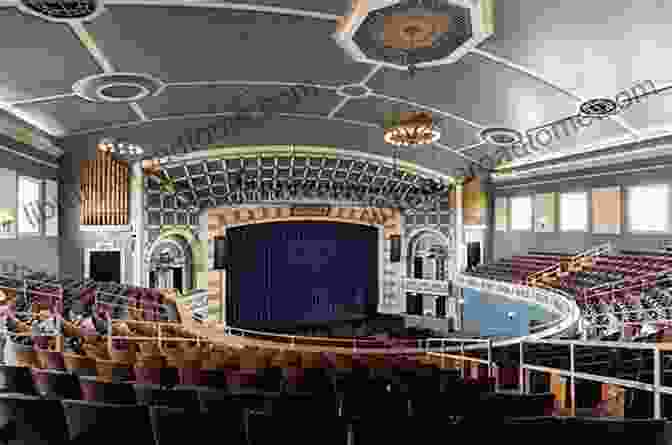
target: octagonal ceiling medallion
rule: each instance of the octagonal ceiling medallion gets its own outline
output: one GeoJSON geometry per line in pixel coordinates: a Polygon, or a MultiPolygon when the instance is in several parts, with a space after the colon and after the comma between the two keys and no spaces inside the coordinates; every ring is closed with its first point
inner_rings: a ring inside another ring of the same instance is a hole
{"type": "Polygon", "coordinates": [[[494,33],[494,0],[440,0],[424,1],[402,0],[358,0],[353,8],[353,12],[332,36],[341,47],[356,61],[371,64],[380,64],[406,71],[409,66],[430,67],[453,63],[494,33]]]}

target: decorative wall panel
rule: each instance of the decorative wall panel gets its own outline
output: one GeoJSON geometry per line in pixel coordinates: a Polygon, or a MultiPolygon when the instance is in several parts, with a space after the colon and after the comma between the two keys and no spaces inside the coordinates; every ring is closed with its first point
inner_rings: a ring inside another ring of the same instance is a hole
{"type": "Polygon", "coordinates": [[[80,209],[80,225],[128,225],[128,166],[126,162],[113,159],[110,153],[99,152],[95,160],[82,160],[80,170],[81,186],[81,193],[84,198],[80,209]]]}

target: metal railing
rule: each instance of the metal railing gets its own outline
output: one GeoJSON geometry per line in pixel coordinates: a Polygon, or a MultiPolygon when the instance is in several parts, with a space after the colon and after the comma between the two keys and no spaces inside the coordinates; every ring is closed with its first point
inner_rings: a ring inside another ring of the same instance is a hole
{"type": "MultiPolygon", "coordinates": [[[[661,394],[667,394],[672,395],[672,387],[661,385],[661,362],[660,355],[661,351],[672,350],[672,345],[667,344],[597,341],[553,340],[537,340],[533,341],[523,340],[519,343],[520,360],[519,365],[519,392],[524,393],[530,391],[525,382],[524,370],[541,372],[563,376],[570,378],[571,404],[572,415],[576,415],[576,400],[575,396],[576,388],[575,379],[580,379],[609,384],[646,391],[653,392],[653,404],[654,418],[658,419],[662,418],[661,407],[661,394]],[[653,351],[653,384],[646,383],[634,380],[623,379],[576,371],[576,346],[615,348],[622,348],[634,350],[646,350],[653,351]],[[524,348],[525,344],[536,345],[546,344],[550,345],[569,346],[570,369],[566,370],[529,364],[525,362],[525,353],[524,348]]],[[[454,359],[463,362],[472,362],[489,365],[489,376],[498,366],[492,362],[493,342],[488,342],[488,360],[465,356],[465,342],[483,342],[483,339],[451,339],[462,343],[459,349],[460,355],[450,354],[443,352],[428,352],[429,355],[454,359]]]]}

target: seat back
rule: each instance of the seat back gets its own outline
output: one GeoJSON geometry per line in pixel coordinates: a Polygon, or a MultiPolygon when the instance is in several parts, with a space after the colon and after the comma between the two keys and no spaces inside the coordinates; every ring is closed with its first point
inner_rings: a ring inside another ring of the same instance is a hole
{"type": "Polygon", "coordinates": [[[612,438],[635,440],[641,443],[645,443],[653,445],[660,445],[668,443],[665,439],[666,421],[662,419],[640,419],[606,418],[567,418],[567,430],[574,429],[582,434],[596,434],[591,437],[602,437],[606,441],[612,438]]]}
{"type": "Polygon", "coordinates": [[[68,432],[65,415],[60,401],[43,399],[35,396],[12,394],[1,394],[0,399],[0,427],[7,442],[12,443],[39,445],[49,445],[66,444],[68,440],[68,432]]]}
{"type": "Polygon", "coordinates": [[[11,366],[0,366],[0,392],[6,392],[33,395],[37,394],[36,390],[34,386],[32,376],[30,370],[32,368],[11,366]]]}
{"type": "Polygon", "coordinates": [[[139,404],[154,406],[161,406],[181,408],[193,410],[200,410],[200,404],[198,394],[196,389],[191,387],[177,386],[171,389],[167,389],[154,384],[133,384],[136,398],[139,404]]]}
{"type": "Polygon", "coordinates": [[[136,404],[136,396],[132,384],[124,383],[106,382],[97,380],[96,377],[80,376],[80,384],[82,395],[82,399],[89,401],[117,404],[136,404]]]}
{"type": "Polygon", "coordinates": [[[31,372],[36,391],[44,397],[59,399],[80,399],[82,394],[80,388],[80,384],[77,376],[67,372],[56,370],[31,368],[31,372]]]}
{"type": "Polygon", "coordinates": [[[249,445],[274,445],[280,443],[296,445],[312,445],[318,443],[322,445],[342,445],[347,443],[347,431],[345,422],[335,416],[323,416],[317,422],[310,419],[304,420],[297,416],[292,424],[288,424],[288,419],[283,416],[270,415],[262,413],[251,413],[248,418],[247,425],[249,445]]]}
{"type": "Polygon", "coordinates": [[[63,400],[62,402],[65,412],[71,443],[80,444],[89,444],[104,441],[108,443],[135,443],[150,444],[154,442],[154,436],[149,413],[147,407],[138,405],[124,405],[76,400],[63,400]]]}
{"type": "Polygon", "coordinates": [[[235,418],[231,417],[229,412],[207,412],[203,413],[199,410],[161,406],[154,406],[149,409],[156,439],[158,445],[167,445],[187,443],[210,443],[213,439],[213,430],[208,426],[216,424],[216,440],[231,445],[243,445],[245,440],[242,416],[235,418]]]}

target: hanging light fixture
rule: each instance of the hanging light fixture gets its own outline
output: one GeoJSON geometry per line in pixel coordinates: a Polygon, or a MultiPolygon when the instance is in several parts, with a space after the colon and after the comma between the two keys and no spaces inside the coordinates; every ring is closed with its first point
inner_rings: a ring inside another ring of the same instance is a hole
{"type": "Polygon", "coordinates": [[[430,113],[422,112],[410,113],[410,116],[400,119],[399,124],[385,130],[384,139],[386,143],[400,147],[423,145],[430,144],[438,140],[441,135],[437,128],[434,126],[432,117],[430,113]]]}
{"type": "Polygon", "coordinates": [[[133,156],[142,154],[144,151],[139,145],[130,143],[126,141],[120,141],[110,138],[104,138],[99,142],[98,147],[100,151],[113,153],[118,154],[122,156],[127,156],[125,155],[133,156]]]}

